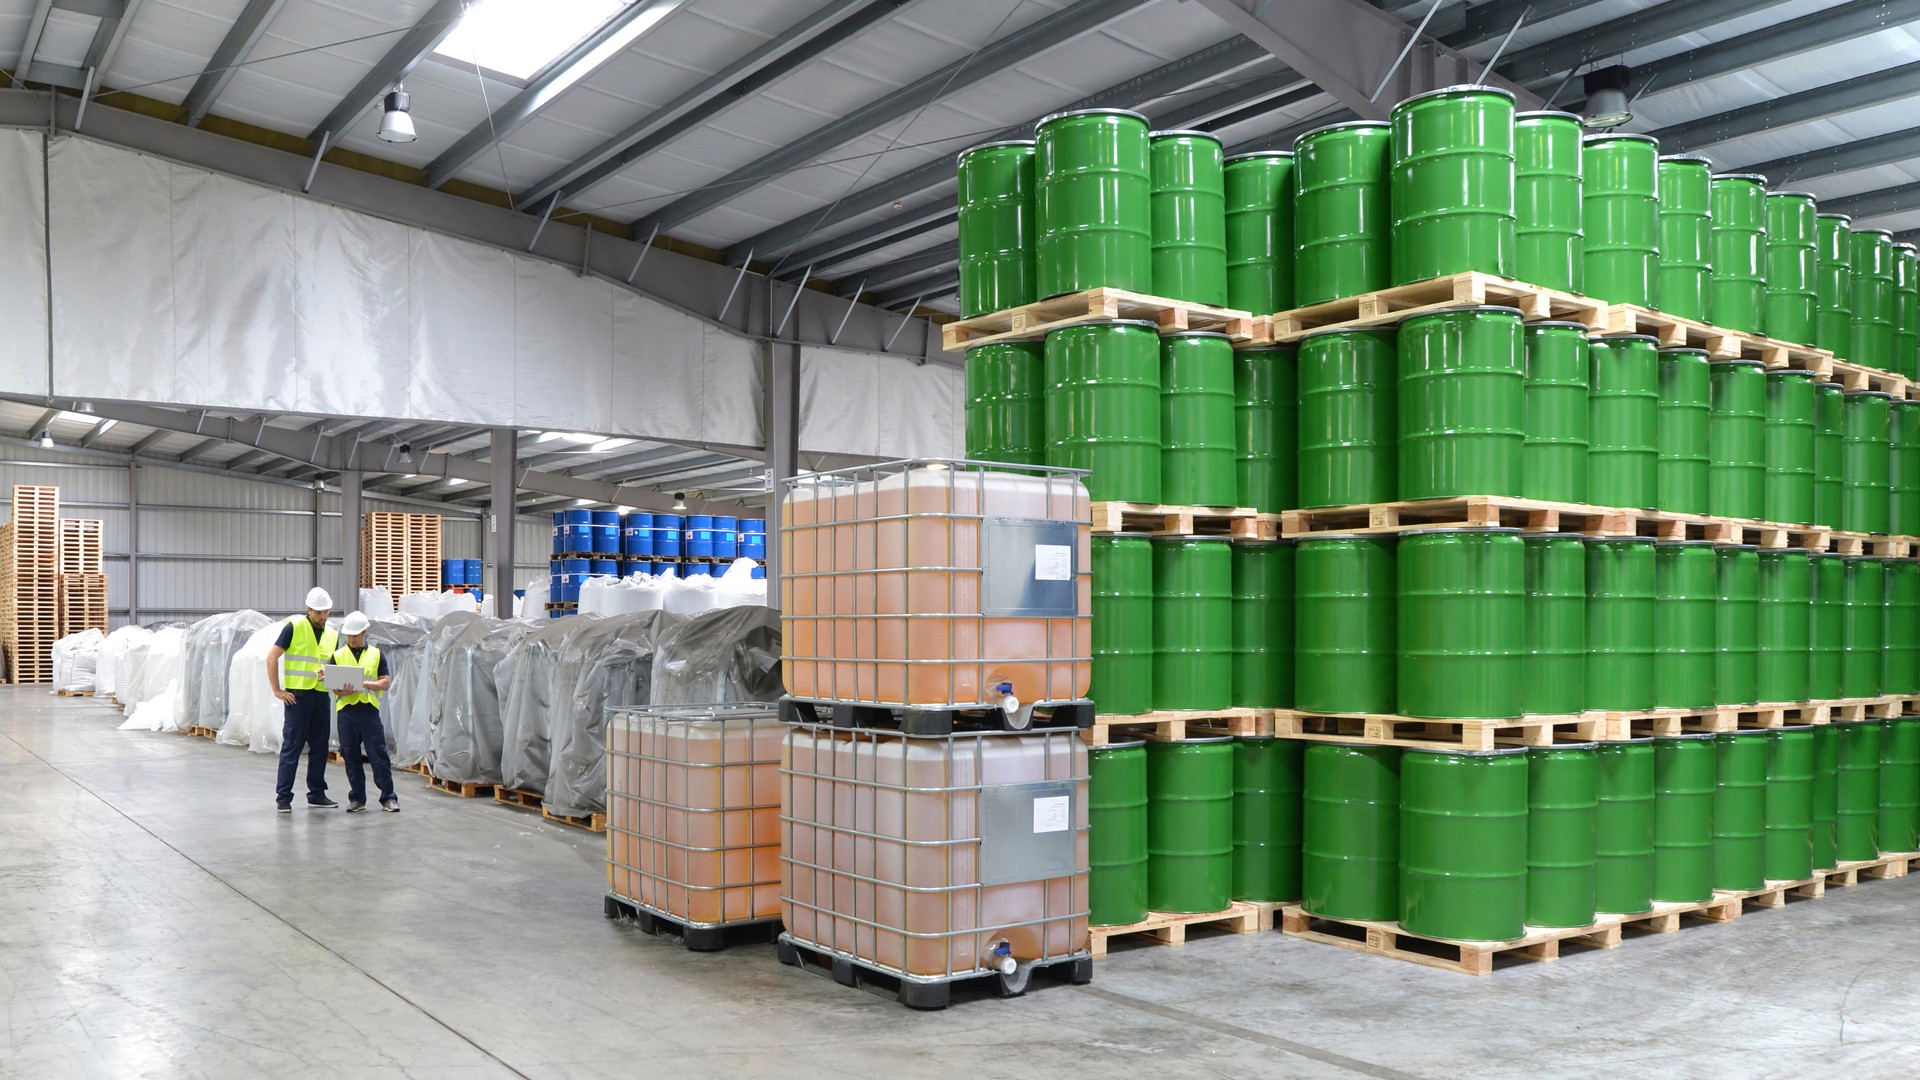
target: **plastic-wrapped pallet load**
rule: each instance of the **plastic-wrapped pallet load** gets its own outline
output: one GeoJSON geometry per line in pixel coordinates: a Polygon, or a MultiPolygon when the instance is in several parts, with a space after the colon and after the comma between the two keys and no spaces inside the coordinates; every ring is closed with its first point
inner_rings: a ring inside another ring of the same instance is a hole
{"type": "Polygon", "coordinates": [[[127,729],[177,732],[184,729],[184,685],[186,681],[186,629],[179,627],[168,627],[156,632],[142,644],[130,649],[127,685],[121,696],[129,719],[120,728],[127,729]]]}
{"type": "Polygon", "coordinates": [[[126,653],[137,642],[151,636],[151,631],[141,627],[128,625],[114,630],[103,642],[96,660],[95,685],[96,696],[108,697],[119,695],[126,653]]]}
{"type": "MultiPolygon", "coordinates": [[[[513,644],[531,629],[526,623],[488,619],[475,615],[466,615],[471,620],[461,632],[447,640],[433,660],[433,690],[435,698],[428,764],[433,775],[450,781],[495,784],[500,783],[503,730],[495,668],[513,644]]],[[[443,616],[442,624],[463,614],[443,616]]]]}
{"type": "Polygon", "coordinates": [[[395,614],[396,610],[391,592],[384,586],[358,589],[358,609],[372,619],[380,619],[395,614]]]}
{"type": "Polygon", "coordinates": [[[191,625],[185,633],[185,680],[183,686],[184,726],[218,730],[225,724],[229,706],[229,682],[232,660],[254,633],[270,624],[267,617],[256,611],[247,610],[211,616],[191,625]]]}
{"type": "Polygon", "coordinates": [[[695,575],[686,579],[677,581],[666,591],[663,607],[667,612],[683,615],[693,615],[714,610],[720,606],[717,593],[718,581],[709,575],[695,575]]]}
{"type": "Polygon", "coordinates": [[[528,580],[522,591],[523,595],[517,601],[518,612],[516,617],[534,620],[543,620],[549,618],[546,608],[549,598],[550,579],[544,576],[539,576],[528,580]]]}
{"type": "Polygon", "coordinates": [[[751,559],[742,558],[734,561],[721,576],[716,579],[715,593],[716,607],[721,608],[755,605],[765,606],[767,602],[767,589],[765,579],[752,576],[760,564],[751,559]]]}
{"type": "Polygon", "coordinates": [[[481,616],[467,613],[458,613],[433,622],[425,640],[397,665],[389,665],[395,676],[393,688],[383,699],[383,722],[391,732],[393,765],[404,767],[427,762],[432,743],[432,727],[437,698],[434,661],[447,642],[458,636],[481,616]]]}
{"type": "Polygon", "coordinates": [[[252,633],[229,662],[227,680],[227,716],[216,737],[216,741],[262,753],[277,753],[284,718],[283,707],[272,695],[266,676],[266,657],[277,639],[282,622],[271,622],[252,633]]]}
{"type": "Polygon", "coordinates": [[[728,702],[774,702],[782,696],[780,611],[762,606],[744,606],[705,612],[679,624],[659,642],[654,658],[652,704],[708,704],[728,702]]]}
{"type": "Polygon", "coordinates": [[[594,620],[585,631],[567,638],[561,649],[554,678],[556,694],[570,687],[570,697],[563,699],[552,730],[552,760],[545,790],[545,807],[563,816],[582,816],[605,809],[605,729],[607,708],[649,704],[658,645],[683,626],[683,619],[663,612],[645,612],[594,620]]]}
{"type": "MultiPolygon", "coordinates": [[[[408,657],[424,644],[433,626],[433,620],[411,615],[390,614],[372,618],[368,632],[368,643],[380,649],[387,662],[390,675],[397,674],[408,657]]],[[[383,729],[390,753],[394,748],[396,736],[394,724],[386,718],[387,714],[383,708],[383,729]]],[[[337,725],[334,739],[337,743],[337,725]]],[[[384,700],[390,695],[382,695],[384,700]]]]}
{"type": "Polygon", "coordinates": [[[53,692],[65,691],[71,693],[94,691],[97,656],[107,636],[96,628],[89,628],[80,632],[66,636],[56,641],[52,647],[53,692]]]}
{"type": "Polygon", "coordinates": [[[584,631],[599,621],[594,616],[550,621],[538,625],[513,645],[495,670],[502,708],[503,744],[501,759],[502,783],[509,788],[540,794],[545,792],[551,761],[552,732],[566,702],[571,700],[570,694],[557,688],[556,677],[560,651],[568,637],[584,631]]]}

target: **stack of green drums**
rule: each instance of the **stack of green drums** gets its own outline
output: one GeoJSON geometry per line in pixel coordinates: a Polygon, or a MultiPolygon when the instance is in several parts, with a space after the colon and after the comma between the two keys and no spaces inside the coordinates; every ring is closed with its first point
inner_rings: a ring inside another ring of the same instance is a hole
{"type": "MultiPolygon", "coordinates": [[[[1289,541],[1236,541],[1232,542],[1233,705],[1248,708],[1289,708],[1293,706],[1294,672],[1294,544],[1289,541]]],[[[1100,632],[1096,621],[1096,639],[1100,632]]]]}
{"type": "Polygon", "coordinates": [[[1258,902],[1294,901],[1301,897],[1303,777],[1304,741],[1273,738],[1243,738],[1236,740],[1234,763],[1233,899],[1258,902]]]}
{"type": "Polygon", "coordinates": [[[1524,747],[1489,751],[1406,750],[1401,757],[1399,923],[1407,932],[1434,937],[1467,940],[1506,940],[1523,936],[1526,919],[1529,871],[1529,754],[1524,747]]]}
{"type": "Polygon", "coordinates": [[[1378,121],[1357,121],[1320,128],[1301,135],[1295,142],[1294,269],[1295,304],[1304,306],[1381,289],[1391,285],[1390,240],[1392,229],[1389,196],[1393,138],[1389,124],[1378,121]]]}
{"type": "Polygon", "coordinates": [[[1589,366],[1586,326],[1573,322],[1547,321],[1526,324],[1523,328],[1525,368],[1525,393],[1523,411],[1525,433],[1520,472],[1520,495],[1528,498],[1577,503],[1587,503],[1589,409],[1588,392],[1589,366]]]}
{"type": "Polygon", "coordinates": [[[1583,118],[1573,113],[1553,111],[1518,112],[1514,120],[1516,245],[1515,254],[1516,277],[1530,284],[1584,294],[1583,160],[1582,155],[1583,118]]]}
{"type": "Polygon", "coordinates": [[[1583,152],[1584,185],[1585,278],[1587,294],[1610,303],[1654,306],[1660,281],[1662,220],[1659,192],[1659,144],[1652,136],[1623,133],[1586,135],[1583,152]]]}
{"type": "Polygon", "coordinates": [[[1089,921],[1095,925],[1126,925],[1143,920],[1148,912],[1148,767],[1145,743],[1135,741],[1094,746],[1089,755],[1089,921]]]}
{"type": "Polygon", "coordinates": [[[1816,294],[1815,346],[1832,352],[1841,359],[1851,359],[1852,285],[1852,249],[1851,216],[1835,213],[1821,213],[1816,216],[1817,241],[1815,290],[1816,294]]]}
{"type": "Polygon", "coordinates": [[[1525,666],[1524,616],[1525,546],[1517,529],[1434,529],[1401,533],[1397,551],[1398,714],[1426,718],[1508,718],[1522,715],[1525,666]]]}
{"type": "Polygon", "coordinates": [[[1234,693],[1233,552],[1225,537],[1185,536],[1156,536],[1151,540],[1153,559],[1153,706],[1155,710],[1223,709],[1232,706],[1234,693]]]}
{"type": "Polygon", "coordinates": [[[1147,534],[1098,534],[1091,538],[1092,597],[1092,674],[1090,694],[1102,714],[1137,715],[1154,710],[1154,558],[1152,544],[1147,534]]]}
{"type": "Polygon", "coordinates": [[[1682,513],[1705,513],[1708,506],[1712,386],[1711,367],[1704,349],[1675,348],[1659,350],[1659,392],[1657,408],[1657,460],[1654,504],[1663,510],[1682,513]]]}
{"type": "Polygon", "coordinates": [[[1652,742],[1655,779],[1654,820],[1654,843],[1651,900],[1685,903],[1709,900],[1714,887],[1714,804],[1717,778],[1716,737],[1708,733],[1657,738],[1652,742]]]}
{"type": "Polygon", "coordinates": [[[1767,391],[1764,367],[1758,360],[1713,360],[1711,367],[1711,408],[1709,429],[1708,514],[1754,519],[1762,517],[1765,504],[1765,434],[1767,407],[1767,391]]]}
{"type": "Polygon", "coordinates": [[[1151,190],[1152,293],[1158,296],[1205,305],[1225,306],[1228,296],[1223,149],[1218,137],[1202,131],[1171,130],[1150,132],[1151,190]]]}
{"type": "Polygon", "coordinates": [[[1299,500],[1302,507],[1336,506],[1391,501],[1397,498],[1398,362],[1392,330],[1335,330],[1306,335],[1297,343],[1299,500]]]}
{"type": "Polygon", "coordinates": [[[1299,539],[1295,554],[1295,704],[1301,711],[1335,714],[1396,712],[1397,622],[1395,544],[1393,537],[1318,534],[1299,539]]]}
{"type": "Polygon", "coordinates": [[[1515,273],[1516,225],[1515,214],[1514,95],[1502,89],[1479,85],[1451,87],[1417,95],[1399,103],[1391,110],[1392,160],[1389,205],[1392,215],[1390,255],[1393,284],[1406,284],[1470,270],[1511,278],[1515,273]]]}
{"type": "Polygon", "coordinates": [[[1233,156],[1224,162],[1227,307],[1263,315],[1295,307],[1294,271],[1295,233],[1295,154],[1283,151],[1266,151],[1233,156]]]}
{"type": "Polygon", "coordinates": [[[1037,300],[1035,272],[1035,143],[1028,139],[980,144],[961,153],[958,159],[959,293],[960,315],[969,317],[1023,305],[1037,300]]]}
{"type": "Polygon", "coordinates": [[[1234,891],[1235,743],[1233,738],[1202,738],[1175,742],[1155,741],[1147,745],[1147,904],[1151,911],[1173,913],[1206,913],[1228,908],[1234,891]]]}
{"type": "Polygon", "coordinates": [[[1657,307],[1673,316],[1704,321],[1707,317],[1712,264],[1711,245],[1712,227],[1711,162],[1701,157],[1675,155],[1658,159],[1658,192],[1660,229],[1657,307]]]}
{"type": "Polygon", "coordinates": [[[1310,914],[1339,919],[1392,921],[1400,916],[1401,788],[1402,750],[1397,746],[1312,743],[1305,749],[1302,820],[1302,905],[1310,914]]]}
{"type": "Polygon", "coordinates": [[[1712,274],[1709,287],[1709,320],[1717,326],[1754,333],[1765,333],[1764,316],[1767,282],[1764,262],[1766,249],[1766,179],[1756,174],[1719,174],[1712,178],[1712,274]]]}
{"type": "Polygon", "coordinates": [[[1850,237],[1851,269],[1851,315],[1848,359],[1856,363],[1886,370],[1896,370],[1895,342],[1899,303],[1898,299],[1896,261],[1891,232],[1885,230],[1855,228],[1850,237]]]}
{"type": "Polygon", "coordinates": [[[1046,464],[1048,451],[1045,426],[1046,404],[1043,345],[1030,342],[1001,342],[975,346],[966,351],[964,375],[967,398],[965,432],[966,456],[971,460],[1040,465],[1046,464]]]}
{"type": "Polygon", "coordinates": [[[1653,508],[1657,478],[1660,365],[1656,339],[1648,335],[1614,334],[1592,340],[1589,352],[1588,500],[1597,505],[1637,508],[1653,508]]]}
{"type": "Polygon", "coordinates": [[[1235,423],[1235,362],[1231,341],[1221,332],[1185,331],[1160,338],[1160,453],[1161,503],[1185,506],[1235,506],[1239,493],[1235,423]]]}
{"type": "Polygon", "coordinates": [[[1117,109],[1095,109],[1055,114],[1042,119],[1036,127],[1035,151],[1037,240],[1034,261],[1037,299],[1101,287],[1153,293],[1152,170],[1148,121],[1138,113],[1117,109]]]}
{"type": "Polygon", "coordinates": [[[1047,465],[1090,470],[1085,484],[1094,501],[1161,502],[1161,347],[1156,324],[1136,319],[1072,326],[1048,333],[1045,343],[1047,465]]]}
{"type": "Polygon", "coordinates": [[[1399,498],[1408,499],[1478,495],[1519,495],[1525,431],[1526,372],[1521,313],[1514,308],[1484,306],[1439,311],[1410,318],[1398,327],[1399,498]]]}
{"type": "Polygon", "coordinates": [[[1817,306],[1818,252],[1817,208],[1814,196],[1805,192],[1777,191],[1765,196],[1766,227],[1765,256],[1766,291],[1762,319],[1767,335],[1778,340],[1807,344],[1814,342],[1817,306]]]}

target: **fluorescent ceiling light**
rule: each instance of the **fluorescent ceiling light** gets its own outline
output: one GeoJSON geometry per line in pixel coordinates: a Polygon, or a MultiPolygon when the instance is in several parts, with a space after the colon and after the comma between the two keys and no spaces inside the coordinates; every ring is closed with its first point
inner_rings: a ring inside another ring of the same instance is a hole
{"type": "Polygon", "coordinates": [[[449,486],[458,486],[469,482],[467,479],[459,477],[447,477],[445,483],[449,486]]]}
{"type": "Polygon", "coordinates": [[[632,444],[635,440],[626,438],[609,438],[598,441],[587,449],[594,454],[608,451],[632,444]]]}
{"type": "Polygon", "coordinates": [[[575,506],[587,506],[592,505],[592,501],[584,498],[575,499],[575,506]]]}
{"type": "Polygon", "coordinates": [[[110,418],[98,421],[98,433],[103,434],[117,425],[118,420],[110,418]]]}
{"type": "Polygon", "coordinates": [[[628,0],[566,0],[560,4],[547,0],[479,0],[473,3],[433,55],[469,67],[478,66],[525,82],[623,8],[628,0]]]}
{"type": "Polygon", "coordinates": [[[85,425],[91,427],[100,420],[97,416],[71,411],[59,411],[56,419],[85,425]]]}

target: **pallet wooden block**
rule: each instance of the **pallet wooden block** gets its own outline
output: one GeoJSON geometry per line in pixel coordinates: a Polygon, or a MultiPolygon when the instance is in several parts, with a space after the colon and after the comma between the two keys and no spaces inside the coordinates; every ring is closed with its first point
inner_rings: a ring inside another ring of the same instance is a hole
{"type": "Polygon", "coordinates": [[[1633,536],[1646,512],[1503,496],[1468,496],[1290,510],[1281,513],[1281,535],[1291,538],[1323,533],[1392,534],[1417,529],[1440,528],[1509,527],[1535,532],[1633,536]]]}
{"type": "Polygon", "coordinates": [[[1594,330],[1605,329],[1608,305],[1603,301],[1478,272],[1467,272],[1325,302],[1273,314],[1270,341],[1281,343],[1294,341],[1308,333],[1321,330],[1390,326],[1424,313],[1462,306],[1495,305],[1517,307],[1526,321],[1555,320],[1577,321],[1594,330]]]}
{"type": "Polygon", "coordinates": [[[1832,551],[1845,556],[1859,556],[1863,555],[1892,558],[1908,558],[1914,555],[1914,542],[1912,538],[1905,537],[1834,531],[1832,535],[1832,551]]]}
{"type": "Polygon", "coordinates": [[[1107,955],[1109,941],[1113,938],[1143,934],[1149,936],[1155,943],[1177,948],[1185,943],[1187,929],[1195,927],[1211,927],[1239,934],[1255,933],[1272,927],[1273,910],[1279,905],[1234,902],[1228,908],[1218,912],[1197,914],[1149,913],[1146,919],[1135,923],[1111,926],[1091,926],[1090,931],[1092,956],[1098,958],[1107,955]]]}
{"type": "Polygon", "coordinates": [[[1192,710],[1160,711],[1143,714],[1098,714],[1094,724],[1081,731],[1082,740],[1091,745],[1103,745],[1111,742],[1138,739],[1153,741],[1182,741],[1186,739],[1223,736],[1264,737],[1274,734],[1274,710],[1246,708],[1229,708],[1217,710],[1192,710]]]}
{"type": "Polygon", "coordinates": [[[1156,322],[1161,331],[1208,330],[1223,332],[1237,345],[1256,344],[1255,321],[1251,313],[1104,287],[1090,289],[1013,308],[947,323],[942,328],[943,348],[949,351],[1004,341],[1042,340],[1049,331],[1075,325],[1124,318],[1156,322]]]}
{"type": "Polygon", "coordinates": [[[543,796],[533,792],[501,786],[495,786],[494,797],[498,803],[528,810],[540,810],[543,805],[543,796]]]}
{"type": "Polygon", "coordinates": [[[600,812],[595,812],[587,815],[577,816],[560,815],[552,811],[543,804],[540,808],[540,813],[545,820],[595,833],[603,833],[607,831],[607,814],[600,812]]]}
{"type": "Polygon", "coordinates": [[[1872,390],[1890,393],[1897,400],[1906,399],[1915,388],[1915,382],[1902,375],[1869,366],[1834,359],[1830,362],[1827,376],[1833,381],[1839,382],[1846,391],[1872,390]]]}
{"type": "Polygon", "coordinates": [[[437,776],[429,772],[424,772],[430,787],[448,794],[463,798],[474,798],[489,794],[496,785],[488,783],[467,782],[451,780],[437,776]]]}

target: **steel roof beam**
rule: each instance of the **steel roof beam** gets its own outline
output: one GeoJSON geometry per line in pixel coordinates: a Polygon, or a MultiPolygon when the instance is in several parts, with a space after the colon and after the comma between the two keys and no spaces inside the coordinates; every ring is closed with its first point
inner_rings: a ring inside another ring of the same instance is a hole
{"type": "MultiPolygon", "coordinates": [[[[893,283],[910,280],[932,272],[957,266],[959,255],[958,241],[956,239],[863,272],[867,287],[864,291],[871,293],[886,291],[884,287],[893,283]]],[[[860,283],[850,281],[837,291],[843,296],[849,296],[860,283]]]]}
{"type": "Polygon", "coordinates": [[[1656,130],[1652,134],[1660,140],[1662,152],[1683,152],[1757,133],[1813,121],[1880,104],[1903,100],[1920,92],[1920,61],[1772,99],[1755,105],[1725,111],[1656,130]]]}
{"type": "MultiPolygon", "coordinates": [[[[200,442],[178,455],[176,459],[181,462],[187,462],[204,455],[208,452],[225,444],[227,440],[217,437],[207,437],[200,442]]],[[[182,426],[173,429],[177,431],[193,432],[195,428],[182,426]]],[[[232,421],[227,422],[230,426],[232,421]]]]}
{"type": "Polygon", "coordinates": [[[831,150],[909,116],[945,96],[972,86],[1026,60],[1092,32],[1145,4],[1149,0],[1079,0],[1075,3],[982,47],[977,51],[814,130],[652,212],[635,224],[634,236],[645,237],[655,226],[667,231],[773,181],[791,169],[804,166],[831,150]]]}
{"type": "Polygon", "coordinates": [[[1837,145],[1738,166],[1739,171],[1763,173],[1775,184],[1795,182],[1906,161],[1920,156],[1920,126],[1837,145]]]}
{"type": "Polygon", "coordinates": [[[835,0],[790,27],[766,43],[517,195],[516,206],[533,207],[557,193],[560,201],[580,195],[671,140],[699,126],[761,88],[803,66],[851,36],[884,19],[908,0],[835,0]]]}
{"type": "Polygon", "coordinates": [[[154,430],[130,447],[127,452],[129,456],[138,456],[151,450],[174,432],[164,430],[154,430]]]}
{"type": "MultiPolygon", "coordinates": [[[[1457,25],[1436,35],[1444,43],[1457,48],[1465,48],[1504,35],[1523,15],[1531,25],[1583,8],[1597,0],[1486,0],[1486,2],[1458,8],[1457,25]]],[[[1444,10],[1441,18],[1447,18],[1444,10]]]]}
{"type": "Polygon", "coordinates": [[[574,475],[597,478],[614,477],[623,482],[644,483],[668,467],[680,467],[689,462],[702,462],[720,464],[741,459],[719,454],[708,454],[676,447],[670,449],[664,448],[590,464],[573,471],[574,475]],[[636,469],[644,464],[661,466],[652,470],[636,469]]]}
{"type": "Polygon", "coordinates": [[[798,278],[809,265],[823,270],[902,242],[924,232],[958,224],[958,208],[940,201],[912,210],[902,210],[900,216],[886,218],[794,252],[784,258],[786,268],[773,276],[784,279],[798,278]]]}
{"type": "Polygon", "coordinates": [[[901,304],[912,302],[918,297],[922,303],[956,292],[958,288],[958,273],[948,273],[932,279],[912,282],[877,294],[870,293],[871,303],[878,307],[893,308],[901,304]]]}
{"type": "Polygon", "coordinates": [[[1580,32],[1567,34],[1517,51],[1501,65],[1501,73],[1516,83],[1533,84],[1571,71],[1590,61],[1628,52],[1779,5],[1789,0],[1670,0],[1580,32]]]}
{"type": "Polygon", "coordinates": [[[1910,183],[1820,202],[1820,210],[1824,212],[1848,214],[1859,220],[1920,209],[1920,183],[1910,183]]]}
{"type": "Polygon", "coordinates": [[[597,69],[626,50],[673,13],[687,5],[691,0],[636,0],[613,15],[596,30],[546,67],[534,80],[427,165],[427,187],[438,188],[498,142],[506,138],[597,69]]]}
{"type": "Polygon", "coordinates": [[[266,28],[285,4],[286,0],[248,0],[246,7],[240,13],[183,102],[187,115],[185,122],[188,126],[197,126],[206,116],[265,32],[266,28]]]}
{"type": "Polygon", "coordinates": [[[51,424],[59,417],[60,409],[48,408],[29,428],[25,438],[29,441],[34,441],[39,439],[49,431],[51,424]]]}
{"type": "Polygon", "coordinates": [[[317,145],[324,137],[336,144],[347,129],[394,84],[399,82],[433,52],[453,29],[464,12],[465,0],[438,0],[419,22],[401,36],[391,48],[336,105],[330,113],[307,136],[308,141],[317,145]]]}

